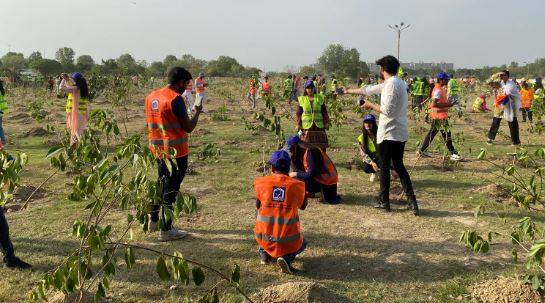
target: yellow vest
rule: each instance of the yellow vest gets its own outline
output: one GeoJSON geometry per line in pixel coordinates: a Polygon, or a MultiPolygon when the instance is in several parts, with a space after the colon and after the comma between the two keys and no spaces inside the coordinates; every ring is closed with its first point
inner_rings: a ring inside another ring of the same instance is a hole
{"type": "MultiPolygon", "coordinates": [[[[374,153],[376,152],[376,148],[374,142],[373,144],[373,140],[368,140],[367,147],[369,152],[374,153]]],[[[358,138],[358,142],[361,144],[364,144],[363,135],[364,134],[360,134],[358,138]]]]}
{"type": "MultiPolygon", "coordinates": [[[[82,113],[87,111],[88,100],[84,98],[80,98],[79,101],[78,107],[78,111],[82,113]]],[[[67,113],[71,113],[72,112],[73,100],[73,95],[72,93],[68,93],[67,97],[66,110],[67,113]]]]}
{"type": "Polygon", "coordinates": [[[315,94],[312,106],[308,96],[298,96],[299,105],[303,108],[303,113],[301,118],[302,120],[302,129],[310,129],[314,123],[318,128],[324,128],[323,118],[321,110],[322,106],[325,102],[325,98],[323,94],[315,94]]]}

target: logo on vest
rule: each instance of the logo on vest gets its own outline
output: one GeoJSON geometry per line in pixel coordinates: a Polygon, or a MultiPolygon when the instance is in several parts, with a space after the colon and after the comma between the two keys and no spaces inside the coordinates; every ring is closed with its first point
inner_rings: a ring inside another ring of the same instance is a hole
{"type": "Polygon", "coordinates": [[[273,188],[272,197],[272,201],[279,202],[284,202],[285,198],[285,188],[281,187],[275,187],[273,188]]]}
{"type": "Polygon", "coordinates": [[[151,103],[151,109],[154,111],[158,111],[159,107],[159,101],[156,99],[154,99],[151,103]]]}

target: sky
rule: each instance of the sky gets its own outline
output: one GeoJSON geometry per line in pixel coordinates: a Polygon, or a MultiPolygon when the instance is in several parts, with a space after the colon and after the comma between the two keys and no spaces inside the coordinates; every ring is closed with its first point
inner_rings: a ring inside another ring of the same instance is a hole
{"type": "Polygon", "coordinates": [[[536,58],[545,57],[545,35],[544,0],[376,0],[268,0],[87,0],[0,0],[2,26],[0,30],[0,56],[10,50],[28,54],[37,50],[52,59],[57,48],[66,46],[74,48],[77,56],[85,54],[90,55],[97,61],[108,58],[115,58],[124,53],[130,53],[138,60],[159,61],[169,54],[180,56],[187,53],[199,58],[210,60],[222,55],[234,57],[243,65],[258,67],[266,71],[281,71],[290,66],[297,67],[314,63],[328,45],[338,43],[348,48],[357,48],[363,61],[372,62],[386,54],[396,55],[397,34],[387,26],[403,22],[412,25],[401,34],[401,62],[453,62],[456,68],[490,66],[520,62],[533,62],[536,58]]]}

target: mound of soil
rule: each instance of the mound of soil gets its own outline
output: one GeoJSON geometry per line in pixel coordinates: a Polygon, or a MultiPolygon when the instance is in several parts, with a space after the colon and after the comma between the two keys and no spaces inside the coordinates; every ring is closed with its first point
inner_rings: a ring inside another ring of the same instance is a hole
{"type": "Polygon", "coordinates": [[[30,119],[31,119],[30,115],[26,113],[16,113],[18,114],[11,115],[10,118],[12,120],[30,119]]]}
{"type": "Polygon", "coordinates": [[[487,196],[501,202],[502,201],[508,200],[510,198],[510,194],[508,190],[501,186],[494,184],[491,184],[472,189],[471,191],[474,192],[486,195],[487,196]]]}
{"type": "Polygon", "coordinates": [[[542,297],[537,293],[532,290],[531,286],[524,284],[519,280],[514,278],[498,277],[498,278],[474,284],[471,288],[471,296],[475,299],[477,299],[484,303],[509,302],[525,303],[544,302],[542,297]]]}
{"type": "MultiPolygon", "coordinates": [[[[79,292],[66,295],[62,293],[59,293],[52,297],[48,302],[51,303],[74,303],[78,302],[85,303],[89,303],[94,302],[94,295],[88,291],[84,291],[82,295],[81,296],[81,300],[79,300],[80,298],[80,294],[79,292]]],[[[107,300],[102,300],[99,302],[110,302],[107,300]]]]}
{"type": "Polygon", "coordinates": [[[290,282],[282,284],[270,286],[263,289],[253,296],[253,300],[257,303],[329,303],[350,302],[349,300],[336,294],[319,284],[312,282],[290,282]]]}
{"type": "Polygon", "coordinates": [[[45,198],[45,191],[42,189],[40,189],[35,192],[36,187],[32,186],[20,186],[16,191],[12,200],[7,204],[3,208],[6,213],[20,211],[26,201],[30,195],[34,192],[32,196],[29,201],[29,205],[35,201],[41,200],[41,199],[45,198]]]}
{"type": "Polygon", "coordinates": [[[46,130],[42,127],[34,127],[28,131],[25,136],[35,136],[42,137],[47,135],[48,134],[46,130]]]}

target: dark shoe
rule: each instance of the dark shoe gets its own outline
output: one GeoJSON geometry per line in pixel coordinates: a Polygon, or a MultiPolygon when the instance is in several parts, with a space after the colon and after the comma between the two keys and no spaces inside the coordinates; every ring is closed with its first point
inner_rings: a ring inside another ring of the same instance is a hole
{"type": "Polygon", "coordinates": [[[288,263],[283,257],[279,257],[277,260],[277,264],[278,264],[280,268],[282,273],[291,274],[293,273],[291,267],[288,263]]]}
{"type": "Polygon", "coordinates": [[[411,210],[412,212],[415,216],[419,216],[419,210],[418,205],[416,201],[416,200],[409,202],[408,206],[408,210],[411,210]]]}
{"type": "Polygon", "coordinates": [[[269,264],[272,260],[270,256],[269,255],[265,253],[261,253],[260,256],[260,264],[263,265],[269,264]]]}
{"type": "Polygon", "coordinates": [[[386,212],[390,212],[391,210],[390,205],[389,203],[385,204],[387,203],[379,203],[374,206],[377,209],[381,209],[385,211],[386,212]]]}
{"type": "Polygon", "coordinates": [[[330,201],[327,201],[327,203],[333,205],[340,204],[342,202],[342,198],[340,196],[336,196],[334,200],[330,201]]]}
{"type": "Polygon", "coordinates": [[[13,269],[30,269],[32,266],[29,264],[23,261],[17,257],[6,259],[8,258],[4,258],[4,262],[6,266],[7,267],[13,269]]]}

